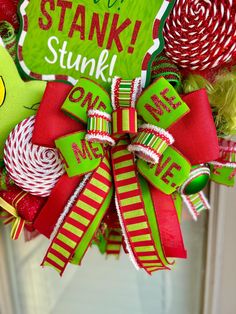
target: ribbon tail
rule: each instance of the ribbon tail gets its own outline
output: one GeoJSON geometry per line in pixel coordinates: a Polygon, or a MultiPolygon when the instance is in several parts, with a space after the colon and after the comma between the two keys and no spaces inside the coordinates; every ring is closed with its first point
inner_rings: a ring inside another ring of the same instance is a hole
{"type": "Polygon", "coordinates": [[[82,178],[77,176],[69,178],[67,174],[64,174],[58,181],[51,193],[46,203],[37,216],[34,222],[34,228],[44,235],[49,239],[51,235],[59,218],[64,211],[64,209],[70,199],[71,196],[80,183],[82,178]]]}
{"type": "Polygon", "coordinates": [[[120,140],[117,145],[117,146],[112,149],[112,161],[115,187],[116,191],[116,206],[126,245],[130,258],[137,270],[138,269],[143,268],[149,275],[154,271],[161,269],[166,269],[168,264],[161,249],[161,245],[158,246],[158,240],[156,238],[158,234],[155,224],[153,222],[155,216],[154,211],[150,211],[150,203],[145,204],[143,196],[145,191],[141,189],[133,154],[128,151],[127,148],[128,140],[120,140]],[[153,233],[156,235],[154,240],[153,233]]]}
{"type": "Polygon", "coordinates": [[[107,256],[112,255],[118,257],[119,257],[122,246],[122,242],[123,238],[122,236],[122,232],[120,228],[113,228],[115,229],[110,229],[109,232],[107,240],[106,253],[107,256]]]}
{"type": "Polygon", "coordinates": [[[179,207],[175,202],[172,195],[167,195],[156,189],[150,186],[151,195],[155,208],[156,218],[158,223],[161,241],[163,246],[164,251],[167,257],[172,258],[187,258],[187,253],[185,248],[182,234],[180,224],[179,214],[177,211],[177,207],[179,207]]]}
{"type": "Polygon", "coordinates": [[[20,217],[16,217],[12,225],[11,234],[10,232],[11,239],[16,240],[18,239],[22,232],[24,228],[25,222],[25,220],[20,217]]]}
{"type": "Polygon", "coordinates": [[[184,202],[189,212],[195,221],[197,221],[198,217],[199,216],[201,211],[206,210],[210,210],[211,208],[211,207],[208,201],[203,192],[199,192],[199,193],[191,195],[181,195],[184,202]]]}
{"type": "Polygon", "coordinates": [[[25,222],[25,220],[19,216],[16,209],[2,198],[0,196],[0,205],[2,208],[3,209],[1,213],[0,214],[0,218],[5,220],[2,222],[6,225],[7,224],[12,223],[12,227],[10,235],[13,240],[17,240],[19,237],[21,233],[24,228],[25,222]]]}
{"type": "Polygon", "coordinates": [[[80,264],[83,257],[89,247],[94,235],[100,224],[110,204],[113,194],[111,170],[108,158],[105,156],[99,166],[90,177],[87,184],[78,196],[73,206],[65,218],[51,244],[42,262],[42,266],[51,266],[62,275],[68,263],[72,262],[76,264],[80,264]]]}

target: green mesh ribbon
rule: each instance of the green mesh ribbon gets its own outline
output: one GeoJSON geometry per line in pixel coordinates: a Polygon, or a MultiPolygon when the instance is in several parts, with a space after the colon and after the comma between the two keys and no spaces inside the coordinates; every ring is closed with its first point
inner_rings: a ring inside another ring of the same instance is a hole
{"type": "Polygon", "coordinates": [[[17,44],[15,31],[13,26],[9,23],[6,21],[1,21],[0,24],[0,36],[2,39],[6,48],[13,59],[15,62],[16,58],[16,48],[17,44]]]}
{"type": "Polygon", "coordinates": [[[156,57],[152,65],[152,70],[151,74],[152,80],[155,80],[161,78],[159,77],[164,77],[173,86],[178,90],[181,84],[181,74],[177,66],[168,58],[163,54],[161,54],[156,57]]]}

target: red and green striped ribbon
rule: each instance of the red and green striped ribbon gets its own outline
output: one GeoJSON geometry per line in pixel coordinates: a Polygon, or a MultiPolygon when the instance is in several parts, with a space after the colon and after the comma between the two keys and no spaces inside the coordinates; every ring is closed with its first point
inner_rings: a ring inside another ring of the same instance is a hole
{"type": "Polygon", "coordinates": [[[166,268],[164,261],[163,262],[164,257],[159,255],[157,244],[159,242],[154,240],[153,235],[157,236],[157,232],[153,233],[154,229],[158,227],[153,225],[153,221],[155,215],[149,209],[150,205],[149,201],[146,208],[143,198],[143,194],[138,180],[136,167],[133,154],[128,151],[127,148],[128,141],[124,139],[119,141],[116,147],[112,148],[112,159],[114,180],[116,192],[117,205],[117,209],[127,246],[131,259],[136,267],[144,269],[149,274],[156,270],[166,268]]]}
{"type": "Polygon", "coordinates": [[[141,91],[141,80],[142,79],[138,78],[131,80],[123,80],[122,78],[116,77],[113,79],[112,88],[112,101],[113,109],[115,109],[125,107],[135,107],[135,103],[138,96],[140,95],[141,91]]]}
{"type": "Polygon", "coordinates": [[[132,140],[132,144],[128,146],[129,151],[134,152],[140,158],[146,161],[154,164],[158,163],[160,158],[169,145],[173,144],[174,140],[172,136],[168,132],[163,129],[147,124],[143,124],[138,130],[138,135],[132,140]]]}
{"type": "Polygon", "coordinates": [[[86,140],[87,140],[91,142],[97,142],[112,145],[116,144],[115,143],[115,142],[111,137],[111,115],[105,113],[98,110],[89,110],[88,113],[88,120],[87,129],[86,140]]]}
{"type": "Polygon", "coordinates": [[[201,211],[206,210],[210,210],[210,206],[203,192],[200,192],[195,194],[189,195],[181,195],[184,202],[189,211],[192,216],[194,220],[197,220],[199,215],[201,211]]]}
{"type": "Polygon", "coordinates": [[[88,120],[88,127],[89,131],[98,131],[102,133],[110,133],[110,125],[108,120],[101,116],[97,115],[89,115],[88,120]]]}
{"type": "Polygon", "coordinates": [[[109,255],[117,256],[117,258],[120,254],[121,249],[122,245],[122,241],[123,237],[122,236],[122,232],[120,228],[112,228],[114,229],[109,229],[108,234],[106,250],[106,254],[109,255]]]}
{"type": "Polygon", "coordinates": [[[67,265],[73,257],[74,263],[80,264],[81,261],[93,238],[94,234],[98,228],[109,206],[113,194],[112,183],[111,169],[108,158],[104,156],[104,158],[99,166],[92,175],[67,216],[61,226],[53,240],[46,254],[42,263],[43,266],[51,266],[62,275],[67,265]]]}
{"type": "Polygon", "coordinates": [[[114,136],[118,136],[124,134],[137,134],[137,113],[135,107],[136,101],[141,92],[141,79],[137,78],[133,80],[124,80],[118,77],[113,79],[111,94],[112,100],[112,105],[114,110],[112,114],[112,130],[114,136]]]}
{"type": "Polygon", "coordinates": [[[135,109],[130,107],[128,108],[120,108],[112,112],[112,130],[113,136],[119,136],[125,134],[136,134],[137,132],[137,113],[135,109]]]}

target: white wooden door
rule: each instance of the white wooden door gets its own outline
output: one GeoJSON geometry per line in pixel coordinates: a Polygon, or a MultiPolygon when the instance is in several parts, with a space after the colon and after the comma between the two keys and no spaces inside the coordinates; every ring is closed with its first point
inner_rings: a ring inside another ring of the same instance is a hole
{"type": "Polygon", "coordinates": [[[198,222],[193,222],[188,214],[184,211],[182,227],[188,255],[188,260],[178,260],[173,271],[160,272],[150,277],[143,273],[135,270],[126,255],[122,254],[119,260],[112,258],[106,259],[98,253],[96,248],[90,249],[84,260],[81,267],[70,265],[61,279],[52,269],[43,269],[39,266],[48,245],[48,240],[40,237],[27,244],[22,240],[14,242],[9,240],[9,234],[4,228],[1,240],[1,292],[0,308],[2,314],[120,314],[180,314],[236,314],[236,297],[234,296],[236,280],[232,256],[236,238],[235,233],[236,209],[232,208],[236,205],[236,189],[217,188],[214,184],[211,189],[211,199],[213,206],[211,213],[203,213],[198,222]],[[226,293],[229,288],[230,294],[226,293]]]}

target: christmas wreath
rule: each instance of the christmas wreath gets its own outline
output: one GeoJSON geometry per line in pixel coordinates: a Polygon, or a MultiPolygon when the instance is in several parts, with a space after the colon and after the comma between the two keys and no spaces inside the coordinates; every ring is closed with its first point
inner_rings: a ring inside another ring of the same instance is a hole
{"type": "Polygon", "coordinates": [[[42,262],[42,266],[51,266],[62,275],[68,263],[80,265],[90,245],[97,245],[102,254],[119,256],[122,247],[136,268],[145,270],[148,274],[160,270],[172,268],[176,259],[187,257],[180,225],[183,203],[196,221],[201,211],[211,209],[203,190],[210,180],[232,187],[234,183],[236,171],[236,143],[231,139],[236,131],[236,77],[234,72],[236,24],[236,12],[231,1],[183,1],[151,0],[148,7],[144,1],[107,1],[103,0],[77,1],[21,1],[18,6],[19,24],[16,15],[16,2],[4,0],[0,5],[5,8],[0,15],[0,156],[1,160],[0,183],[0,217],[4,224],[11,224],[11,238],[16,241],[24,230],[26,239],[30,240],[41,234],[51,240],[42,262]]]}

